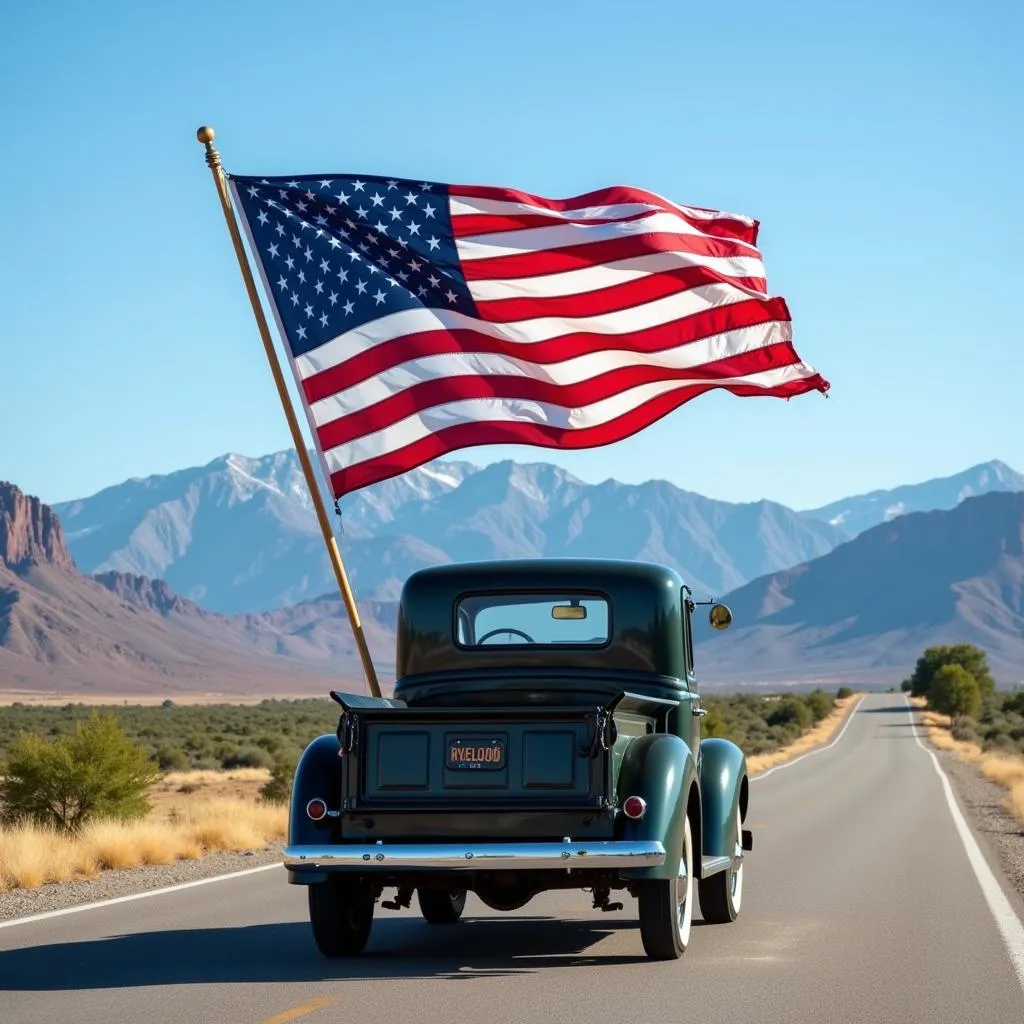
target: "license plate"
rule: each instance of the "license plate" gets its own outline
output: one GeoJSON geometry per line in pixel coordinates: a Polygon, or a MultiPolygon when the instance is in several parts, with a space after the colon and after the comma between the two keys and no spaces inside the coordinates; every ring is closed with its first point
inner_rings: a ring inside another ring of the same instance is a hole
{"type": "Polygon", "coordinates": [[[503,738],[489,737],[468,737],[448,740],[446,765],[450,769],[497,770],[505,767],[506,759],[506,746],[503,738]]]}

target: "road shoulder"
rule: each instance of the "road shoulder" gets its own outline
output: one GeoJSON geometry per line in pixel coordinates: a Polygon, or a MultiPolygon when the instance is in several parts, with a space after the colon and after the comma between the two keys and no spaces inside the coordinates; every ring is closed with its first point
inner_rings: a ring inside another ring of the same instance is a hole
{"type": "Polygon", "coordinates": [[[1024,823],[1019,822],[1005,806],[1007,789],[985,778],[975,765],[962,762],[949,752],[935,748],[923,734],[922,739],[937,756],[943,769],[949,778],[958,801],[992,867],[999,870],[1005,883],[1004,887],[1018,914],[1024,919],[1024,823]]]}
{"type": "Polygon", "coordinates": [[[212,853],[198,860],[180,860],[168,865],[152,865],[126,869],[102,871],[96,878],[50,883],[37,887],[13,889],[0,894],[0,922],[8,921],[63,910],[80,905],[115,899],[165,887],[185,884],[282,861],[283,842],[256,851],[212,853]]]}

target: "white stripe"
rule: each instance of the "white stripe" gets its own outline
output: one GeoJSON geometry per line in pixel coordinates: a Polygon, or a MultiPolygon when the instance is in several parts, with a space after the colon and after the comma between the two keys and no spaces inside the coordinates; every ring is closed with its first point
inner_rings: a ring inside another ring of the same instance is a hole
{"type": "Polygon", "coordinates": [[[930,757],[934,768],[940,779],[948,808],[970,864],[1007,950],[1022,990],[1024,990],[1024,924],[1016,914],[986,860],[957,804],[949,781],[935,753],[924,745],[919,735],[913,710],[908,698],[904,695],[910,714],[912,732],[917,743],[930,757]]]}
{"type": "MultiPolygon", "coordinates": [[[[609,422],[658,396],[695,385],[708,384],[707,378],[697,376],[687,380],[651,382],[584,407],[568,408],[554,404],[510,399],[477,399],[457,401],[423,410],[381,430],[324,452],[324,459],[332,473],[387,454],[451,426],[466,423],[531,423],[565,429],[579,429],[609,422]]],[[[717,384],[744,384],[769,389],[810,376],[814,373],[806,364],[800,363],[748,375],[720,380],[717,384]]]]}
{"type": "Polygon", "coordinates": [[[22,925],[151,897],[250,875],[275,868],[283,867],[283,863],[276,862],[266,865],[170,886],[148,890],[124,896],[74,906],[62,909],[0,922],[0,929],[22,925]]]}
{"type": "Polygon", "coordinates": [[[610,337],[650,328],[707,310],[750,298],[748,293],[730,284],[717,283],[697,287],[637,306],[597,316],[576,318],[558,317],[537,318],[506,323],[490,323],[460,312],[420,307],[399,311],[363,324],[295,358],[295,366],[301,380],[345,362],[360,353],[394,339],[421,332],[466,329],[494,338],[525,345],[555,339],[573,333],[583,332],[610,337]]]}
{"type": "Polygon", "coordinates": [[[826,745],[816,748],[788,761],[768,769],[750,778],[750,782],[762,780],[777,771],[791,767],[808,757],[814,756],[830,749],[840,742],[850,725],[857,710],[864,699],[863,695],[853,706],[848,713],[848,716],[839,733],[826,745]]]}
{"type": "Polygon", "coordinates": [[[553,363],[536,363],[529,360],[529,348],[524,348],[524,359],[489,353],[462,352],[429,356],[404,362],[342,391],[310,404],[310,413],[318,427],[344,416],[366,408],[416,385],[455,376],[511,376],[542,381],[559,386],[575,384],[608,372],[630,367],[648,366],[675,369],[690,369],[735,355],[746,353],[777,343],[791,340],[792,330],[790,323],[773,321],[710,336],[657,353],[645,353],[619,349],[591,352],[553,363]]]}
{"type": "MultiPolygon", "coordinates": [[[[713,238],[692,225],[677,214],[660,211],[638,220],[587,225],[568,224],[502,231],[457,240],[458,257],[464,262],[501,256],[536,253],[542,251],[654,233],[668,233],[703,238],[713,238]]],[[[729,238],[729,242],[745,249],[751,257],[760,255],[756,249],[744,242],[729,238]]]]}
{"type": "MultiPolygon", "coordinates": [[[[451,216],[456,217],[464,215],[485,214],[504,216],[514,216],[534,214],[569,220],[577,219],[618,218],[649,210],[664,209],[653,202],[647,201],[576,207],[562,211],[554,210],[539,204],[521,201],[451,195],[449,199],[451,216]]],[[[645,190],[650,195],[666,206],[673,208],[694,219],[710,221],[715,220],[734,220],[752,228],[756,220],[748,215],[696,208],[676,203],[656,193],[645,190]]]]}
{"type": "MultiPolygon", "coordinates": [[[[677,251],[660,251],[619,261],[534,277],[471,281],[467,282],[472,297],[476,302],[520,297],[543,298],[585,293],[621,284],[666,271],[674,271],[690,266],[705,267],[724,277],[766,279],[763,261],[750,257],[717,257],[677,251]]],[[[763,293],[750,291],[748,295],[763,297],[763,293]]]]}

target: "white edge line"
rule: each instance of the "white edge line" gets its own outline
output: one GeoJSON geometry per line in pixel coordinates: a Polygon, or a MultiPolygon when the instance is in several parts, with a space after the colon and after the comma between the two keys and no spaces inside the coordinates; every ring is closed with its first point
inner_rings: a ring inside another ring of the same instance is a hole
{"type": "Polygon", "coordinates": [[[283,862],[276,862],[223,875],[213,876],[189,882],[139,892],[124,896],[79,905],[34,915],[0,922],[0,929],[36,922],[85,911],[183,890],[199,886],[242,877],[275,868],[283,867],[283,862]]]}
{"type": "Polygon", "coordinates": [[[863,694],[848,712],[846,720],[838,734],[827,744],[807,752],[789,761],[777,765],[749,778],[750,783],[766,778],[776,771],[791,767],[808,757],[825,752],[840,741],[851,723],[857,710],[864,699],[863,694]]]}
{"type": "Polygon", "coordinates": [[[1020,985],[1024,991],[1024,925],[1015,913],[1000,884],[989,866],[956,801],[948,778],[934,752],[922,742],[917,727],[914,708],[904,694],[904,699],[910,713],[911,728],[916,742],[929,756],[942,784],[947,804],[970,863],[1006,947],[1020,985]]]}

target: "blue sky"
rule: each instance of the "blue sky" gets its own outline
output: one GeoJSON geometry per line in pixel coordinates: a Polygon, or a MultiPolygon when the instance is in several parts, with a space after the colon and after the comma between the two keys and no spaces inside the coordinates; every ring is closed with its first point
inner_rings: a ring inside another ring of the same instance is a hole
{"type": "Polygon", "coordinates": [[[757,216],[770,287],[791,305],[798,351],[832,382],[832,393],[783,401],[707,394],[617,447],[561,455],[540,449],[479,448],[455,455],[478,461],[507,457],[557,462],[586,480],[663,478],[714,497],[741,502],[766,497],[800,508],[860,491],[943,475],[995,457],[1024,471],[1019,245],[1024,226],[1021,198],[1024,4],[928,2],[538,3],[413,2],[272,4],[261,0],[151,4],[62,1],[7,9],[0,46],[5,158],[0,163],[0,476],[51,502],[82,496],[122,480],[206,462],[229,450],[257,456],[291,444],[194,128],[213,124],[226,167],[240,173],[357,172],[508,186],[563,197],[614,183],[635,184],[683,201],[757,216]]]}

